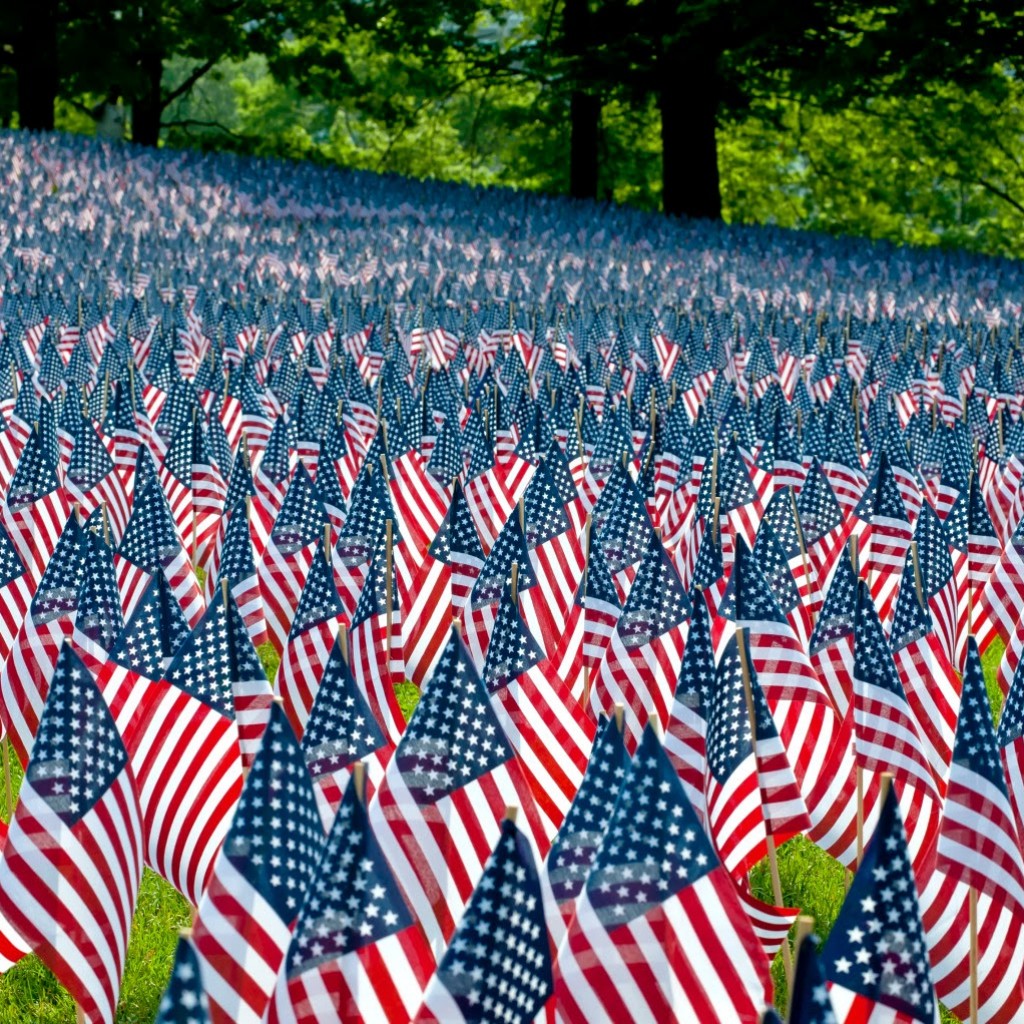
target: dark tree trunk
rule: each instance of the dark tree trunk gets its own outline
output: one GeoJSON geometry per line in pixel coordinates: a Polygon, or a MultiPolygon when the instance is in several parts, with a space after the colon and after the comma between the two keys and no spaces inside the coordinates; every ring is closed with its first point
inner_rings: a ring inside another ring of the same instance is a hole
{"type": "Polygon", "coordinates": [[[576,198],[596,198],[598,185],[599,147],[599,133],[601,102],[599,97],[585,92],[573,91],[570,101],[571,130],[570,143],[570,195],[576,198]]]}
{"type": "Polygon", "coordinates": [[[19,123],[22,128],[36,130],[52,130],[54,126],[54,106],[58,88],[57,9],[56,0],[31,0],[22,4],[21,25],[15,58],[19,123]]]}
{"type": "MultiPolygon", "coordinates": [[[[600,97],[577,87],[573,89],[570,98],[570,194],[577,198],[596,198],[598,182],[599,144],[599,130],[601,106],[600,97]]],[[[590,23],[589,0],[566,0],[564,18],[564,44],[569,55],[577,60],[577,75],[590,43],[590,23]]]]}
{"type": "Polygon", "coordinates": [[[668,50],[662,60],[659,106],[661,115],[663,204],[665,213],[699,218],[721,219],[721,200],[717,154],[716,127],[719,99],[716,52],[713,46],[702,47],[691,43],[684,52],[668,50]]]}
{"type": "Polygon", "coordinates": [[[163,54],[155,50],[146,50],[140,56],[140,65],[144,74],[146,85],[145,91],[133,100],[131,122],[133,142],[154,147],[158,144],[163,107],[161,87],[163,68],[163,54]]]}

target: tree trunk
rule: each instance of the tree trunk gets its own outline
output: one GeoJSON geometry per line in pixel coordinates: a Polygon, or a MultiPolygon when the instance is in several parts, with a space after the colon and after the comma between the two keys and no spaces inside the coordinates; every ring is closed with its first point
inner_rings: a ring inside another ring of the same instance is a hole
{"type": "Polygon", "coordinates": [[[663,209],[667,214],[719,220],[722,215],[717,153],[716,130],[719,96],[715,47],[691,44],[685,51],[669,50],[663,55],[659,96],[661,123],[663,171],[663,209]]]}
{"type": "Polygon", "coordinates": [[[132,106],[131,128],[133,142],[154,147],[158,145],[163,108],[161,86],[163,67],[163,53],[156,50],[145,50],[140,55],[139,62],[145,76],[146,86],[144,93],[134,99],[132,106]]]}
{"type": "MultiPolygon", "coordinates": [[[[570,194],[576,198],[596,198],[598,185],[600,97],[580,88],[577,82],[570,95],[570,194]]],[[[589,0],[566,0],[563,26],[565,50],[576,61],[575,74],[579,75],[581,62],[586,56],[590,41],[590,21],[589,0]]]]}
{"type": "Polygon", "coordinates": [[[30,0],[22,4],[21,25],[15,58],[19,120],[21,128],[35,130],[54,130],[54,106],[58,87],[57,8],[56,0],[30,0]]]}
{"type": "Polygon", "coordinates": [[[598,185],[599,147],[599,133],[601,102],[599,97],[582,91],[573,91],[570,100],[571,133],[570,138],[570,195],[576,198],[596,198],[598,185]]]}

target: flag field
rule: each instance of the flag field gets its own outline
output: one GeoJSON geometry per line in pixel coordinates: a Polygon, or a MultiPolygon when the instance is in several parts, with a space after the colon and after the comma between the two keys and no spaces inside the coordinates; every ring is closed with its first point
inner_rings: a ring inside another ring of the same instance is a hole
{"type": "MultiPolygon", "coordinates": [[[[189,926],[192,911],[186,900],[161,878],[146,868],[133,924],[117,1018],[118,1024],[148,1024],[152,1021],[171,973],[179,929],[189,926]]],[[[798,906],[815,918],[818,933],[823,940],[830,930],[845,894],[843,867],[803,837],[796,837],[780,849],[778,859],[785,905],[798,906]]],[[[38,958],[30,955],[0,978],[0,1024],[75,1024],[75,1009],[73,1001],[38,958]]],[[[995,679],[1004,646],[997,640],[983,659],[989,697],[997,714],[1003,698],[995,679]]],[[[767,861],[755,866],[750,878],[755,895],[769,902],[772,897],[767,861]]],[[[398,686],[398,703],[407,719],[418,701],[418,689],[408,681],[398,686]]],[[[785,1009],[785,974],[781,953],[772,964],[779,1008],[785,1009]]],[[[270,679],[277,669],[277,652],[268,644],[258,650],[270,679]]],[[[16,793],[22,775],[16,760],[11,769],[16,793]]],[[[10,818],[4,794],[0,792],[3,821],[10,818]]],[[[943,1009],[942,1024],[959,1020],[943,1009]]]]}

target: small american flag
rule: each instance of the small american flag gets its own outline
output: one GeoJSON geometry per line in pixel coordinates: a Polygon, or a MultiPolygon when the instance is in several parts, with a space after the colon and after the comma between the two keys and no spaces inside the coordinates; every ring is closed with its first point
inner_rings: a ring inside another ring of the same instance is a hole
{"type": "Polygon", "coordinates": [[[323,846],[324,836],[308,769],[285,713],[275,703],[260,747],[248,776],[209,885],[197,910],[193,938],[209,1000],[211,1024],[260,1024],[270,1002],[298,915],[323,846]],[[285,859],[276,850],[290,851],[285,859]]]}
{"type": "Polygon", "coordinates": [[[430,946],[404,900],[379,843],[369,827],[366,810],[353,785],[343,797],[309,886],[265,1019],[268,1024],[407,1024],[415,1014],[435,962],[430,946]]]}
{"type": "Polygon", "coordinates": [[[488,695],[454,627],[452,636],[389,763],[386,774],[370,806],[370,820],[392,868],[436,953],[444,949],[483,871],[485,859],[501,833],[501,821],[508,806],[519,806],[521,821],[543,856],[548,850],[545,834],[528,782],[492,708],[488,695]],[[457,843],[456,835],[469,838],[457,843]]]}
{"type": "Polygon", "coordinates": [[[78,1004],[88,1024],[114,1024],[130,928],[142,873],[142,823],[135,781],[121,737],[96,684],[68,644],[64,645],[56,666],[0,864],[0,910],[78,1004]]]}
{"type": "Polygon", "coordinates": [[[553,914],[560,921],[528,837],[518,830],[513,821],[505,819],[499,839],[463,915],[449,947],[428,984],[414,1024],[432,1024],[437,1021],[468,1024],[481,1020],[481,1001],[490,1019],[526,1024],[541,1015],[553,996],[553,943],[546,914],[553,914]],[[505,970],[509,951],[515,950],[515,969],[505,970]]]}
{"type": "Polygon", "coordinates": [[[652,727],[643,736],[577,905],[576,915],[559,950],[555,974],[556,1005],[565,1024],[636,1020],[711,1020],[736,1023],[757,1020],[772,996],[768,964],[732,883],[690,805],[652,727]]]}
{"type": "Polygon", "coordinates": [[[914,876],[907,851],[907,844],[895,791],[890,789],[875,831],[821,955],[823,972],[830,986],[830,996],[838,1020],[918,1021],[922,1024],[937,1024],[938,1007],[932,982],[914,876]]]}

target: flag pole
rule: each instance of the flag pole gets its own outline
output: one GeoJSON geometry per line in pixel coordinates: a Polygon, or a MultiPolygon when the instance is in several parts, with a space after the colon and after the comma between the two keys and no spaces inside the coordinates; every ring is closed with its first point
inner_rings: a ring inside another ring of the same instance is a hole
{"type": "MultiPolygon", "coordinates": [[[[799,545],[802,562],[809,589],[812,576],[808,556],[805,539],[800,519],[795,493],[791,485],[787,487],[789,492],[792,514],[799,545]]],[[[813,602],[809,601],[808,608],[812,626],[814,625],[815,619],[813,602]]]]}
{"type": "Polygon", "coordinates": [[[385,599],[386,621],[385,648],[386,652],[388,677],[390,680],[392,673],[392,637],[393,615],[392,571],[393,559],[393,523],[391,519],[387,519],[385,523],[385,599]]]}
{"type": "Polygon", "coordinates": [[[360,804],[365,804],[366,796],[366,767],[365,762],[359,761],[354,764],[352,770],[352,784],[354,788],[355,795],[360,804]]]}
{"type": "Polygon", "coordinates": [[[2,742],[2,757],[6,799],[7,815],[8,823],[13,818],[14,808],[14,801],[10,762],[10,743],[9,739],[5,738],[2,742]]]}
{"type": "Polygon", "coordinates": [[[344,623],[340,623],[337,630],[337,641],[341,652],[342,658],[347,666],[349,663],[348,631],[347,627],[344,623]]]}
{"type": "MultiPolygon", "coordinates": [[[[747,707],[753,752],[756,766],[757,758],[757,718],[753,701],[752,684],[746,642],[742,626],[736,629],[737,645],[740,661],[744,691],[747,707]]],[[[781,908],[785,906],[783,899],[774,838],[766,827],[766,847],[774,901],[776,906],[781,908]]],[[[791,952],[787,941],[782,946],[783,961],[788,985],[791,985],[793,976],[791,952]]]]}
{"type": "MultiPolygon", "coordinates": [[[[796,918],[793,947],[794,958],[798,961],[803,941],[814,933],[815,917],[808,915],[801,915],[796,918]]],[[[787,1006],[792,1007],[793,991],[795,980],[795,969],[793,975],[789,978],[787,1006]]]]}
{"type": "MultiPolygon", "coordinates": [[[[591,555],[592,535],[593,522],[591,513],[587,513],[584,529],[585,539],[585,561],[582,584],[584,601],[583,605],[584,627],[584,637],[586,629],[586,596],[589,577],[589,567],[591,555]]],[[[589,664],[584,651],[583,656],[583,691],[581,705],[585,710],[589,704],[590,688],[590,673],[589,664]]],[[[581,644],[581,650],[585,645],[581,644]]]]}
{"type": "Polygon", "coordinates": [[[519,566],[518,560],[511,563],[510,595],[513,605],[518,608],[518,588],[519,566]]]}
{"type": "Polygon", "coordinates": [[[970,949],[969,972],[970,977],[969,1016],[970,1024],[978,1024],[979,1018],[979,981],[978,977],[979,955],[977,897],[977,891],[974,885],[969,885],[969,935],[970,949]]]}

